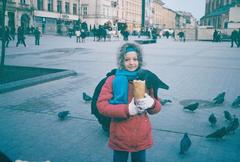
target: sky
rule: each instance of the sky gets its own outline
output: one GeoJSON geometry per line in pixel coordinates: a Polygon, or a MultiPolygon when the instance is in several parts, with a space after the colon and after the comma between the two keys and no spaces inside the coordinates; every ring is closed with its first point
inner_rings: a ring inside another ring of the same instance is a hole
{"type": "Polygon", "coordinates": [[[199,20],[203,15],[204,17],[205,9],[205,4],[206,0],[161,0],[166,4],[164,6],[173,10],[178,11],[178,10],[182,11],[186,11],[192,13],[193,16],[199,20]]]}

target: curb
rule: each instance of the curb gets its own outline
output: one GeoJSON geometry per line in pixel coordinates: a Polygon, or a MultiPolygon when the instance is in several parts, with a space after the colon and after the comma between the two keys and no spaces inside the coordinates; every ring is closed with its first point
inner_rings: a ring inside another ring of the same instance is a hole
{"type": "Polygon", "coordinates": [[[63,71],[54,73],[40,76],[32,78],[12,82],[0,85],[0,94],[3,93],[19,89],[24,88],[38,84],[42,83],[59,79],[75,75],[78,74],[74,71],[70,70],[65,70],[63,71]]]}

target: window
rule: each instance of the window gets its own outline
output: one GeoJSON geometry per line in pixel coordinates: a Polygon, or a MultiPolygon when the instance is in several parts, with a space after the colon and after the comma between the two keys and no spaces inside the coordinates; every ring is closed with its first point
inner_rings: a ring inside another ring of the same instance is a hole
{"type": "Polygon", "coordinates": [[[83,15],[87,15],[88,13],[88,6],[83,6],[83,15]]]}
{"type": "Polygon", "coordinates": [[[48,0],[48,11],[53,11],[53,0],[48,0]]]}
{"type": "Polygon", "coordinates": [[[73,15],[77,15],[77,4],[73,4],[73,15]]]}
{"type": "Polygon", "coordinates": [[[26,1],[24,0],[20,0],[21,5],[22,4],[26,4],[26,1]]]}
{"type": "Polygon", "coordinates": [[[57,12],[62,13],[62,1],[58,0],[57,3],[57,12]]]}
{"type": "Polygon", "coordinates": [[[65,13],[68,14],[70,13],[70,11],[69,8],[70,10],[69,6],[69,2],[65,2],[65,13]]]}
{"type": "Polygon", "coordinates": [[[43,0],[37,0],[37,9],[39,10],[43,10],[43,0]]]}

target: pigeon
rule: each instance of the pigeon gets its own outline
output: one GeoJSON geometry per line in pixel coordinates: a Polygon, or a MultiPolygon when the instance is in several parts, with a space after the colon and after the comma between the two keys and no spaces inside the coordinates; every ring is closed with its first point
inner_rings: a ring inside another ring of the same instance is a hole
{"type": "Polygon", "coordinates": [[[209,117],[208,119],[212,126],[216,124],[217,120],[214,114],[212,113],[209,117]]]}
{"type": "Polygon", "coordinates": [[[213,103],[217,105],[220,104],[222,104],[224,101],[225,96],[225,92],[223,92],[219,94],[213,99],[213,103]]]}
{"type": "Polygon", "coordinates": [[[228,111],[224,111],[224,116],[227,121],[232,121],[232,116],[228,111]]]}
{"type": "Polygon", "coordinates": [[[226,135],[227,131],[226,132],[226,127],[223,127],[210,134],[205,137],[207,138],[211,138],[220,139],[224,136],[226,135]]]}
{"type": "Polygon", "coordinates": [[[240,107],[240,96],[238,96],[233,102],[231,105],[231,107],[236,108],[236,107],[240,107]]]}
{"type": "Polygon", "coordinates": [[[187,133],[186,132],[181,140],[180,145],[180,150],[179,154],[183,154],[187,152],[190,147],[192,142],[191,142],[190,138],[189,138],[187,133]]]}
{"type": "Polygon", "coordinates": [[[234,132],[239,126],[239,121],[237,117],[236,119],[235,115],[232,121],[226,129],[227,131],[227,133],[233,132],[234,134],[234,132]]]}
{"type": "Polygon", "coordinates": [[[58,113],[58,118],[61,120],[65,120],[70,113],[69,111],[63,111],[58,113]]]}
{"type": "Polygon", "coordinates": [[[0,161],[3,162],[13,162],[7,155],[0,151],[0,161]]]}
{"type": "Polygon", "coordinates": [[[168,99],[159,99],[162,106],[163,105],[164,105],[168,103],[171,103],[172,101],[168,99]]]}
{"type": "Polygon", "coordinates": [[[90,102],[92,99],[92,97],[91,97],[84,92],[82,94],[83,96],[83,100],[87,102],[90,102]]]}
{"type": "Polygon", "coordinates": [[[187,110],[194,111],[195,110],[199,107],[199,103],[197,101],[196,103],[190,104],[186,106],[184,106],[184,109],[189,109],[187,110]]]}

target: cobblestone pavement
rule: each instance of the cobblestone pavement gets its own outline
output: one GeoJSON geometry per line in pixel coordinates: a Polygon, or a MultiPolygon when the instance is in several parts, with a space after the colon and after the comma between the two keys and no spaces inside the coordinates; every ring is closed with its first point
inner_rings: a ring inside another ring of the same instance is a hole
{"type": "MultiPolygon", "coordinates": [[[[47,160],[54,162],[112,162],[112,151],[107,145],[108,139],[94,117],[90,113],[90,104],[82,101],[82,92],[86,92],[91,95],[97,83],[107,72],[116,66],[116,53],[119,46],[124,42],[120,41],[104,42],[93,42],[90,38],[84,43],[77,44],[74,39],[64,37],[44,35],[41,41],[41,46],[37,47],[33,45],[33,37],[27,37],[28,48],[20,47],[16,48],[12,42],[6,52],[6,64],[15,65],[67,69],[76,71],[78,75],[45,83],[22,89],[0,94],[0,150],[5,153],[13,160],[19,159],[40,162],[47,160]],[[60,122],[57,118],[57,113],[64,110],[69,110],[71,114],[69,119],[60,122]]],[[[240,95],[240,59],[239,48],[230,48],[230,43],[226,42],[221,43],[203,42],[177,42],[172,40],[162,39],[155,44],[143,45],[145,68],[149,69],[155,73],[170,86],[170,90],[159,90],[159,97],[171,99],[173,102],[162,107],[162,111],[156,115],[150,116],[152,122],[154,141],[154,146],[147,151],[147,158],[149,162],[207,162],[232,162],[239,161],[240,145],[239,139],[240,135],[239,129],[233,134],[225,136],[222,140],[209,140],[205,138],[206,135],[228,124],[224,118],[223,111],[226,110],[240,118],[240,108],[231,108],[230,105],[235,98],[240,95]],[[202,106],[192,113],[183,110],[183,104],[192,101],[199,101],[207,103],[213,99],[217,94],[226,91],[226,100],[223,105],[215,106],[202,106]],[[179,144],[184,132],[188,132],[193,143],[186,155],[179,155],[179,144]],[[208,117],[213,112],[217,118],[217,125],[213,129],[208,122],[208,117]]]]}

